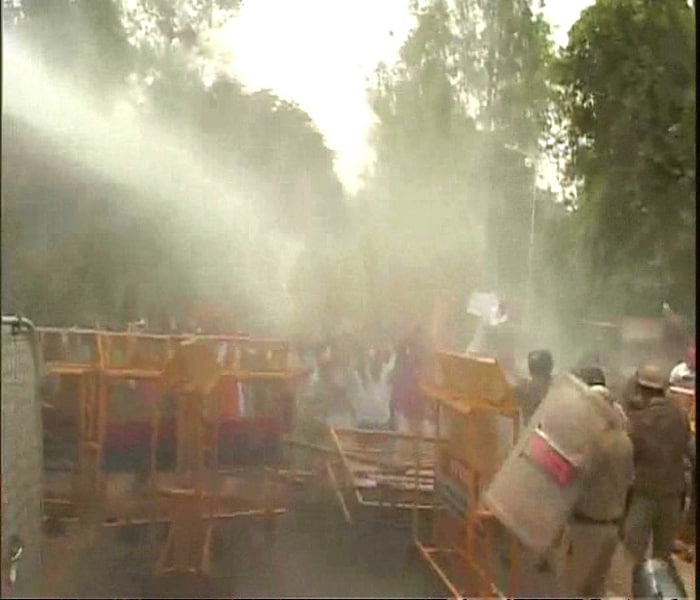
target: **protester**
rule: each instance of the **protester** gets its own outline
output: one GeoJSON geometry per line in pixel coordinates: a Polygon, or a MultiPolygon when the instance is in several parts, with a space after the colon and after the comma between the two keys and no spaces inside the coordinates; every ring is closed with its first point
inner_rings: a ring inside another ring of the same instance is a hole
{"type": "Polygon", "coordinates": [[[367,363],[362,365],[363,374],[358,373],[355,380],[357,404],[355,409],[359,428],[383,429],[389,427],[390,417],[391,385],[390,376],[395,364],[395,356],[373,348],[369,353],[367,363]]]}
{"type": "Polygon", "coordinates": [[[613,393],[608,387],[605,375],[600,367],[596,366],[591,366],[587,367],[581,367],[573,370],[573,374],[605,398],[615,410],[619,418],[619,424],[625,431],[629,431],[629,420],[622,406],[615,398],[613,393]]]}
{"type": "Polygon", "coordinates": [[[514,397],[520,411],[523,426],[528,427],[531,418],[546,395],[551,384],[553,367],[553,359],[551,353],[547,350],[539,350],[528,353],[528,366],[531,378],[519,384],[514,390],[514,397]]]}
{"type": "Polygon", "coordinates": [[[409,338],[400,343],[397,349],[396,366],[394,373],[392,389],[392,403],[394,407],[397,431],[407,434],[433,436],[435,426],[427,405],[420,389],[420,381],[426,365],[426,355],[425,348],[422,338],[422,332],[419,328],[415,328],[409,338]]]}

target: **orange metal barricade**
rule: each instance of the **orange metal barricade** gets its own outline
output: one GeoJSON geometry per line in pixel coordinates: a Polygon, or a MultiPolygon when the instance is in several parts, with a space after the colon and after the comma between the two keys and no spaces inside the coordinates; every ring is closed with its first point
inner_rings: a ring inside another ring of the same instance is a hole
{"type": "MultiPolygon", "coordinates": [[[[293,419],[293,387],[307,372],[303,369],[286,368],[287,361],[281,356],[286,346],[279,341],[251,340],[245,337],[217,335],[197,336],[174,336],[72,329],[38,328],[37,333],[45,373],[51,376],[76,381],[78,422],[74,424],[79,443],[79,458],[75,476],[52,478],[47,484],[45,495],[47,513],[54,517],[76,518],[88,506],[102,506],[105,525],[135,524],[149,522],[142,501],[133,497],[133,472],[157,471],[162,447],[173,448],[177,438],[175,415],[155,417],[164,399],[164,389],[160,382],[165,367],[176,349],[184,343],[196,343],[217,356],[221,384],[258,384],[267,390],[274,388],[281,392],[266,399],[266,406],[256,407],[247,416],[226,410],[219,428],[223,446],[234,444],[242,432],[263,428],[269,431],[274,443],[281,447],[283,425],[293,419]],[[132,454],[138,449],[140,457],[127,476],[106,475],[104,469],[115,443],[132,454]],[[256,363],[241,366],[242,347],[254,346],[259,355],[256,363]],[[114,397],[114,390],[120,387],[137,387],[138,392],[127,400],[114,397]],[[161,441],[155,449],[154,437],[161,441]]],[[[275,485],[241,486],[228,481],[223,486],[243,490],[239,500],[222,511],[226,515],[269,515],[283,510],[277,499],[271,503],[265,496],[275,485]]],[[[223,402],[227,397],[221,387],[213,395],[223,402]]]]}
{"type": "Polygon", "coordinates": [[[401,518],[401,513],[415,509],[422,512],[431,511],[434,506],[434,439],[421,439],[421,456],[417,462],[413,455],[403,450],[410,446],[418,437],[391,431],[367,430],[331,427],[332,455],[325,462],[327,475],[347,522],[354,523],[356,512],[365,509],[387,512],[393,518],[401,518]]]}
{"type": "Polygon", "coordinates": [[[492,597],[507,597],[515,588],[518,575],[518,544],[480,504],[480,495],[499,468],[518,436],[518,414],[512,398],[512,391],[502,371],[494,359],[451,353],[438,353],[437,357],[442,373],[440,384],[424,383],[422,389],[427,400],[434,404],[437,414],[437,445],[435,467],[435,484],[436,506],[430,532],[426,537],[421,533],[419,515],[414,511],[413,528],[414,542],[422,556],[456,599],[469,596],[492,597]]]}
{"type": "MultiPolygon", "coordinates": [[[[687,413],[691,432],[694,439],[696,433],[696,396],[694,388],[688,388],[677,386],[671,386],[668,391],[669,397],[674,401],[687,413]]],[[[692,517],[695,509],[694,498],[687,508],[684,515],[683,524],[680,529],[679,536],[682,552],[687,557],[694,556],[694,551],[696,535],[696,530],[695,521],[692,517]]],[[[696,494],[696,488],[691,493],[696,494]]],[[[694,488],[698,486],[693,482],[694,488]]]]}

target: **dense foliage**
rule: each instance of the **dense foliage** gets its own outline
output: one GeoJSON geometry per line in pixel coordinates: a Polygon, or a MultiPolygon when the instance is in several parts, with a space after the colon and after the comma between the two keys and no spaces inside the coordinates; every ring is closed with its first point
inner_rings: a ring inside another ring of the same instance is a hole
{"type": "Polygon", "coordinates": [[[556,76],[561,89],[560,107],[566,126],[567,176],[578,186],[576,220],[585,238],[586,257],[590,260],[592,300],[618,311],[651,312],[665,301],[691,315],[695,312],[695,75],[695,13],[685,0],[658,2],[647,0],[600,0],[584,11],[570,33],[569,43],[558,62],[556,76]]]}
{"type": "MultiPolygon", "coordinates": [[[[304,242],[320,229],[333,232],[345,213],[343,190],[333,170],[333,157],[313,123],[302,110],[267,91],[250,93],[219,68],[217,52],[207,37],[209,29],[234,16],[237,2],[220,2],[143,0],[127,11],[116,0],[24,0],[21,11],[3,10],[5,27],[45,64],[50,73],[55,71],[108,114],[117,99],[125,99],[151,121],[163,122],[203,164],[215,165],[221,172],[245,172],[266,215],[272,215],[269,228],[304,242]]],[[[240,276],[221,263],[218,276],[208,276],[217,269],[216,258],[244,241],[202,233],[199,252],[193,254],[183,234],[160,215],[149,215],[143,210],[154,198],[135,198],[135,194],[65,160],[59,148],[51,147],[39,132],[3,113],[3,310],[27,313],[40,322],[92,324],[96,321],[124,324],[125,319],[148,315],[153,323],[164,308],[193,301],[220,302],[239,317],[261,311],[259,299],[252,298],[240,276]]],[[[192,198],[191,202],[207,212],[208,199],[192,198]]],[[[267,260],[261,248],[260,265],[267,260]]]]}
{"type": "MultiPolygon", "coordinates": [[[[582,317],[615,319],[624,314],[656,317],[664,300],[691,318],[695,307],[695,11],[684,1],[600,0],[583,12],[571,31],[568,47],[554,53],[546,23],[533,5],[526,1],[435,0],[412,5],[416,24],[403,47],[399,62],[391,67],[380,65],[370,94],[378,120],[374,138],[379,161],[365,191],[368,201],[385,220],[385,235],[400,231],[396,244],[412,263],[451,264],[470,285],[498,289],[529,310],[535,322],[560,321],[567,327],[582,317]],[[541,191],[533,192],[531,170],[522,167],[524,154],[532,161],[544,155],[558,164],[565,198],[541,191]],[[532,271],[532,302],[528,302],[528,278],[532,271]]],[[[458,293],[458,284],[443,277],[441,281],[458,293]]]]}

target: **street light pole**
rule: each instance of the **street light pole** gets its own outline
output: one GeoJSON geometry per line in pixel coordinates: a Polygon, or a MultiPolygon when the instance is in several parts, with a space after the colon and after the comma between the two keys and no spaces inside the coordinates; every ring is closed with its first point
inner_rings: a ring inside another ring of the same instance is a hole
{"type": "Polygon", "coordinates": [[[532,324],[532,311],[534,300],[534,287],[533,276],[534,272],[533,268],[534,254],[536,219],[537,196],[536,189],[536,175],[535,162],[532,161],[533,176],[531,201],[529,243],[528,247],[527,264],[526,318],[526,323],[528,327],[532,324]]]}
{"type": "Polygon", "coordinates": [[[533,173],[531,196],[529,237],[526,268],[527,274],[525,296],[524,324],[529,328],[532,322],[532,308],[534,301],[533,270],[536,223],[536,204],[537,190],[536,183],[537,179],[536,174],[536,160],[534,156],[515,147],[506,146],[507,149],[521,155],[525,158],[525,167],[532,167],[533,173]]]}

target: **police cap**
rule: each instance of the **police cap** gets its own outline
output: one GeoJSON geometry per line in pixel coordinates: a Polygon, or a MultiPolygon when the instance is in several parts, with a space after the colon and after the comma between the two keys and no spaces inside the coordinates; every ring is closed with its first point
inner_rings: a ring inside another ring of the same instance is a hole
{"type": "Polygon", "coordinates": [[[643,364],[637,369],[636,376],[636,380],[638,385],[645,388],[663,391],[666,387],[667,379],[656,365],[650,364],[643,364]]]}

